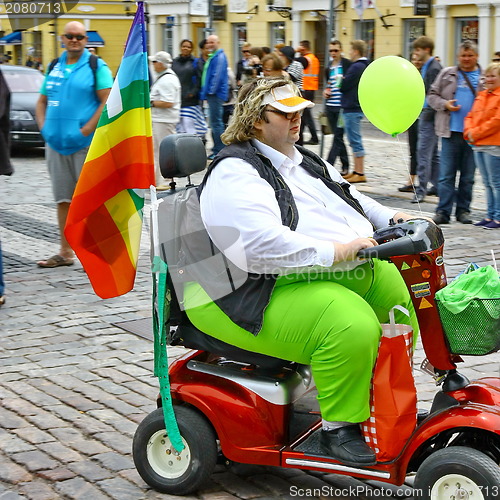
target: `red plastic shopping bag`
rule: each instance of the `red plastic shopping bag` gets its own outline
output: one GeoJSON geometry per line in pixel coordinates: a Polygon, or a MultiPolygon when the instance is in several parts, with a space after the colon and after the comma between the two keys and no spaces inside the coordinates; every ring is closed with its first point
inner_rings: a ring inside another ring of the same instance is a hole
{"type": "Polygon", "coordinates": [[[383,331],[373,375],[370,399],[370,418],[363,423],[362,427],[365,440],[376,453],[377,461],[389,461],[398,456],[408,439],[415,429],[417,421],[417,402],[416,391],[412,369],[413,333],[411,325],[396,324],[394,318],[394,309],[398,309],[408,315],[408,311],[400,306],[396,306],[390,313],[390,324],[382,325],[383,331]]]}

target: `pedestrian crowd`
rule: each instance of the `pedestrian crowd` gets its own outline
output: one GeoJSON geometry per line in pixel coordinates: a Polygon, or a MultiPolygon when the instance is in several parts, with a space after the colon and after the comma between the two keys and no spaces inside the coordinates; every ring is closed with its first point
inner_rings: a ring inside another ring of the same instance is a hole
{"type": "MultiPolygon", "coordinates": [[[[339,40],[331,40],[325,72],[320,75],[320,64],[308,40],[303,40],[295,47],[279,43],[274,48],[253,46],[249,41],[241,45],[241,56],[233,72],[217,35],[212,34],[195,46],[189,38],[181,41],[177,58],[162,50],[149,57],[152,69],[150,95],[156,179],[157,189],[169,189],[168,181],[161,176],[159,165],[159,144],[165,136],[176,133],[189,133],[199,135],[205,143],[210,125],[213,147],[207,158],[212,161],[224,146],[221,137],[228,126],[238,91],[244,84],[260,78],[283,78],[296,85],[304,99],[314,101],[323,79],[324,114],[334,139],[326,159],[333,166],[339,159],[341,176],[351,184],[367,181],[364,170],[365,151],[361,131],[362,111],[358,97],[358,86],[363,73],[369,64],[366,41],[354,39],[346,49],[339,40]]],[[[448,224],[453,214],[460,223],[471,224],[470,208],[476,165],[481,173],[487,200],[487,213],[474,225],[489,229],[500,229],[500,51],[494,54],[491,64],[483,70],[479,65],[477,46],[470,41],[462,42],[457,49],[457,64],[443,69],[438,57],[433,55],[434,45],[432,38],[423,35],[414,41],[411,61],[420,72],[426,92],[424,105],[418,118],[408,131],[410,166],[408,181],[398,190],[414,193],[413,203],[420,203],[428,196],[439,196],[434,221],[438,224],[448,224]]],[[[61,35],[66,51],[48,66],[36,110],[37,121],[46,142],[47,163],[57,208],[57,216],[60,232],[60,252],[37,263],[42,267],[71,266],[74,261],[74,253],[64,237],[64,227],[72,196],[99,118],[113,83],[112,75],[106,63],[86,46],[88,42],[85,26],[77,22],[69,22],[61,35]]],[[[318,131],[310,107],[302,110],[298,145],[314,145],[319,143],[318,131]],[[306,128],[309,132],[309,140],[303,139],[306,128]]],[[[3,295],[0,282],[0,302],[3,295]]]]}
{"type": "Polygon", "coordinates": [[[421,36],[413,42],[412,62],[421,74],[425,89],[425,102],[417,120],[408,131],[411,161],[409,183],[398,189],[403,192],[414,192],[413,203],[420,203],[428,196],[436,195],[439,199],[433,219],[436,224],[448,224],[453,214],[458,222],[490,229],[500,229],[500,110],[499,106],[500,84],[500,53],[495,53],[490,64],[483,71],[478,62],[478,48],[470,39],[459,44],[456,53],[457,64],[443,69],[438,57],[433,55],[434,41],[426,36],[421,36]],[[486,194],[487,212],[483,219],[474,223],[470,215],[476,166],[480,170],[486,194]],[[419,185],[414,185],[417,177],[419,185]]]}

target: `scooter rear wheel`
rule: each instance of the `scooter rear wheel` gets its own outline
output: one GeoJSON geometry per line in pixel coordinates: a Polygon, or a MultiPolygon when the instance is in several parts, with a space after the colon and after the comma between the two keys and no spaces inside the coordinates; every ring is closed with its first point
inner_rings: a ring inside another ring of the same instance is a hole
{"type": "Polygon", "coordinates": [[[133,459],[139,473],[145,482],[156,490],[160,492],[176,495],[185,495],[197,490],[208,478],[215,468],[217,456],[216,436],[210,424],[196,410],[186,407],[174,407],[176,418],[185,448],[179,454],[175,450],[166,433],[162,408],[158,408],[147,416],[139,425],[133,439],[133,459]]]}
{"type": "Polygon", "coordinates": [[[500,496],[500,468],[492,459],[475,449],[463,447],[449,447],[435,452],[424,461],[417,471],[414,485],[416,498],[420,500],[448,500],[452,499],[485,500],[498,500],[500,496]]]}

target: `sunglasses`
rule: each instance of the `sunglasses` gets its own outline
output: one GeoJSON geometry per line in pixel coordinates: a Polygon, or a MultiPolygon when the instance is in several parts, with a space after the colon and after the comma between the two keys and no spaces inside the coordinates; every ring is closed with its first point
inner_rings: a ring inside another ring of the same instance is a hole
{"type": "Polygon", "coordinates": [[[86,38],[86,35],[79,35],[67,34],[62,35],[69,40],[74,40],[72,39],[76,38],[76,40],[80,41],[86,38]]]}
{"type": "Polygon", "coordinates": [[[332,52],[337,53],[341,51],[338,49],[330,49],[329,52],[332,53],[332,52]]]}
{"type": "Polygon", "coordinates": [[[289,121],[296,118],[298,116],[302,116],[303,112],[303,110],[292,112],[284,112],[280,110],[274,109],[270,109],[266,108],[264,111],[278,114],[282,116],[289,121]]]}
{"type": "Polygon", "coordinates": [[[250,53],[250,51],[248,50],[242,50],[242,53],[250,53]]]}
{"type": "Polygon", "coordinates": [[[496,59],[492,59],[492,62],[500,62],[500,58],[494,58],[496,59]]]}

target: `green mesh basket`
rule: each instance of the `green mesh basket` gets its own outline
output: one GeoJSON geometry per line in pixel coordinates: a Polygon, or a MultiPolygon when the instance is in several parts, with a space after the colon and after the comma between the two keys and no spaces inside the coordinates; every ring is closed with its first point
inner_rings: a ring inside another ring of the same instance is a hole
{"type": "Polygon", "coordinates": [[[464,310],[457,314],[451,312],[436,298],[436,302],[447,342],[451,353],[459,355],[485,355],[500,350],[500,298],[493,299],[474,299],[470,303],[464,310]]]}

